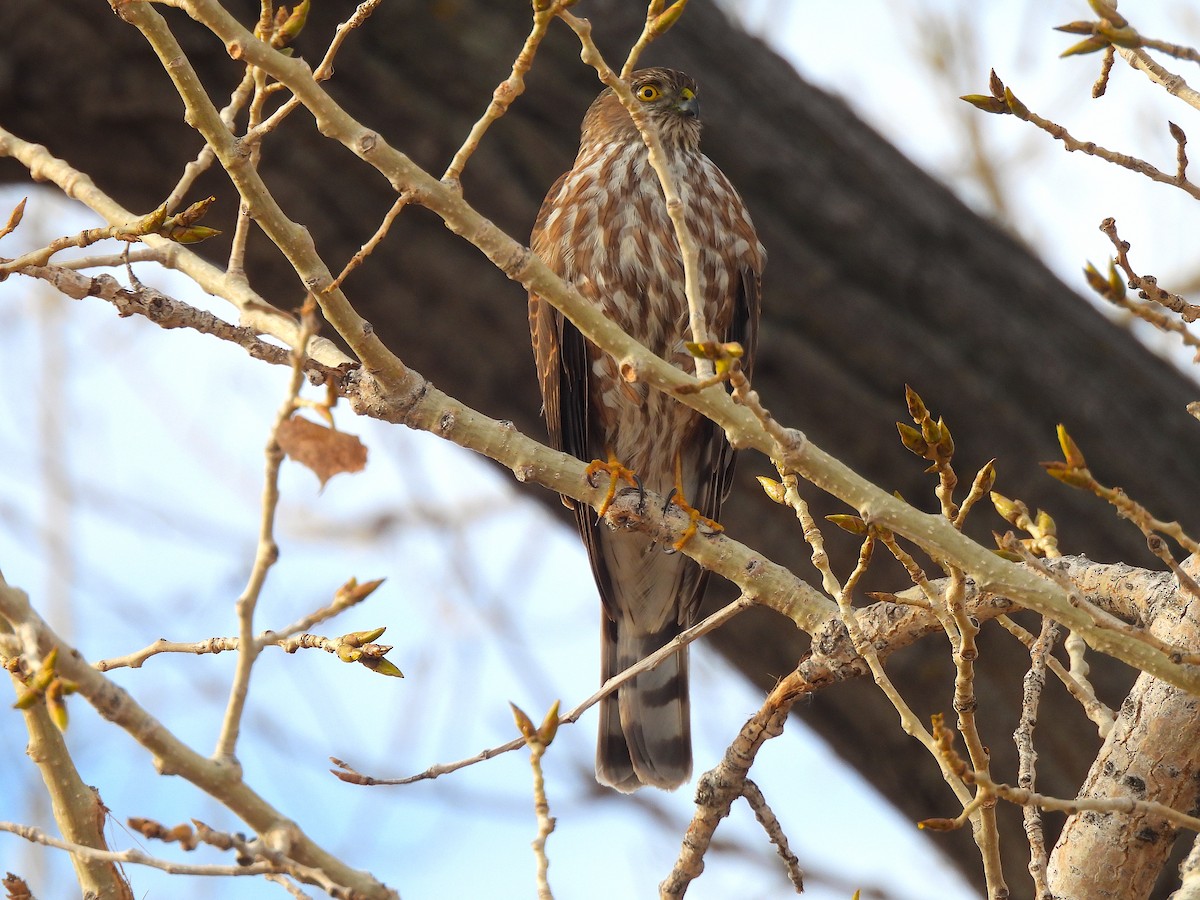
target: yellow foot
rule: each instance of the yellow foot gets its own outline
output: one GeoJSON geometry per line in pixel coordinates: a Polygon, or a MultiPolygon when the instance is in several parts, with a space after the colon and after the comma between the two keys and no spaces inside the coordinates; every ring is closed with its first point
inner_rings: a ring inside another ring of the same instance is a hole
{"type": "Polygon", "coordinates": [[[689,518],[689,524],[679,539],[672,544],[673,551],[680,551],[694,536],[697,532],[698,523],[702,523],[713,532],[723,532],[723,526],[713,519],[706,516],[687,502],[682,486],[682,460],[677,454],[675,462],[675,486],[668,500],[668,505],[675,505],[685,512],[689,518]]]}
{"type": "Polygon", "coordinates": [[[688,504],[679,491],[674,491],[668,504],[677,506],[689,516],[689,524],[679,539],[672,544],[674,550],[679,551],[694,537],[698,529],[698,525],[702,523],[713,532],[723,532],[723,526],[717,521],[702,514],[695,508],[688,504]]]}
{"type": "Polygon", "coordinates": [[[585,471],[585,478],[590,485],[596,487],[593,477],[600,472],[606,473],[609,478],[609,485],[604,498],[598,511],[598,518],[603,519],[616,494],[619,482],[623,480],[633,487],[640,487],[634,471],[626,467],[610,454],[608,461],[594,460],[589,463],[585,471]]]}

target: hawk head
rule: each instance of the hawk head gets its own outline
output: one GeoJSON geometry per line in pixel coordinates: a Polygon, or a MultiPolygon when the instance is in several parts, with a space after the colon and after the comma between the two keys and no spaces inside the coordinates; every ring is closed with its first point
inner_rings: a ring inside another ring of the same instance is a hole
{"type": "MultiPolygon", "coordinates": [[[[701,128],[696,83],[689,75],[669,68],[648,68],[635,71],[628,79],[632,93],[655,126],[668,150],[696,150],[699,146],[701,128]]],[[[591,105],[582,124],[582,144],[589,145],[623,141],[642,141],[632,119],[611,89],[607,87],[591,105]]]]}

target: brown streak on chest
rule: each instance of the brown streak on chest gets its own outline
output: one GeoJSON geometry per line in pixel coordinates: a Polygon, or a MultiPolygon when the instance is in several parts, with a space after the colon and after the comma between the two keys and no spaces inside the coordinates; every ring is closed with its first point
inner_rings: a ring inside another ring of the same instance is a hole
{"type": "MultiPolygon", "coordinates": [[[[648,163],[646,147],[639,142],[590,146],[581,151],[572,170],[564,178],[540,242],[558,249],[564,276],[623,329],[656,354],[685,371],[694,371],[694,362],[683,343],[691,338],[680,250],[657,177],[648,163]]],[[[702,422],[699,414],[643,384],[624,382],[611,356],[589,344],[587,373],[596,456],[614,452],[655,490],[670,489],[672,463],[702,422]]],[[[709,332],[720,336],[728,330],[734,313],[738,274],[744,268],[761,269],[761,250],[741,202],[725,177],[699,152],[682,154],[673,160],[690,230],[700,249],[699,285],[709,332]]]]}

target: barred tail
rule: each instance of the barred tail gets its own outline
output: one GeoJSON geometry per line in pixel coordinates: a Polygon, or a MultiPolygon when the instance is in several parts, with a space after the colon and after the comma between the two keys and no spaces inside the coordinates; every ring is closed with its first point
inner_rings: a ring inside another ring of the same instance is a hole
{"type": "MultiPolygon", "coordinates": [[[[690,778],[692,767],[687,647],[660,662],[657,667],[638,676],[601,701],[596,770],[597,780],[627,794],[646,784],[672,790],[690,778]]],[[[639,632],[631,621],[614,621],[604,614],[602,625],[602,681],[618,674],[662,647],[679,633],[679,626],[673,623],[657,633],[639,632]]]]}

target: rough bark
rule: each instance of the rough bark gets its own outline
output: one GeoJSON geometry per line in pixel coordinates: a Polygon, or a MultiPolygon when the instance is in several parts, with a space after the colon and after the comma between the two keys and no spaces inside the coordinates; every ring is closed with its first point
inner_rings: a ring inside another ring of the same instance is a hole
{"type": "MultiPolygon", "coordinates": [[[[1065,550],[1148,565],[1140,538],[1097,502],[1045,479],[1035,462],[1056,456],[1054,425],[1065,421],[1100,477],[1118,481],[1162,517],[1196,520],[1200,431],[1182,409],[1197,393],[1191,384],[1053,277],[1027,249],[971,211],[853,116],[842,102],[808,85],[761,43],[728,27],[710,1],[694,0],[678,26],[644,60],[687,69],[702,82],[707,150],[743,193],[769,252],[756,385],[775,414],[881,484],[934,509],[930,480],[896,439],[893,421],[904,418],[903,383],[911,383],[954,430],[962,474],[995,455],[1003,492],[1049,508],[1060,524],[1065,550]]],[[[73,162],[130,207],[148,210],[161,202],[200,143],[182,121],[182,105],[139,35],[114,18],[103,0],[6,0],[0,6],[0,122],[73,162]]],[[[541,435],[523,294],[426,212],[405,211],[379,252],[346,283],[353,300],[402,358],[468,404],[541,435]]],[[[331,89],[350,110],[424,165],[440,173],[510,65],[528,26],[527,5],[468,0],[389,0],[343,50],[331,89]]],[[[540,196],[574,156],[579,120],[596,90],[594,74],[580,64],[574,36],[556,26],[544,45],[524,96],[495,128],[469,167],[464,183],[467,197],[513,235],[527,236],[540,196]]],[[[318,135],[302,111],[265,144],[267,178],[289,214],[306,225],[335,269],[370,235],[393,198],[386,183],[318,135]]],[[[898,730],[894,710],[866,683],[823,694],[799,713],[913,819],[954,813],[952,797],[918,746],[898,730]]],[[[1016,772],[1011,739],[1027,655],[1011,637],[983,634],[977,688],[995,776],[1016,772]]],[[[724,522],[733,534],[806,575],[812,567],[788,512],[767,506],[750,476],[769,470],[765,460],[745,458],[724,522]]],[[[1057,726],[1039,733],[1039,786],[1047,792],[1073,795],[1100,743],[1084,716],[1059,694],[1050,691],[1042,715],[1057,726]]],[[[713,639],[736,666],[764,687],[794,667],[806,644],[783,619],[765,613],[744,616],[713,639]]],[[[888,667],[922,713],[948,709],[953,673],[944,645],[927,642],[893,657],[888,667]]],[[[220,101],[241,75],[219,44],[182,14],[166,10],[190,57],[220,101]]],[[[641,5],[613,0],[583,0],[577,11],[593,19],[602,48],[617,59],[641,24],[641,5]]],[[[296,306],[301,292],[275,250],[252,239],[251,279],[276,304],[296,306]]],[[[328,0],[316,5],[299,50],[313,60],[353,2],[328,0]]],[[[1024,863],[1020,816],[1001,809],[1008,877],[1019,885],[1024,863]]],[[[232,232],[233,199],[226,178],[213,172],[194,191],[222,198],[211,223],[232,232]]],[[[1103,696],[1118,703],[1133,675],[1097,660],[1093,673],[1103,696]]],[[[939,841],[977,878],[978,855],[964,834],[939,841]]],[[[874,587],[902,588],[903,571],[881,566],[874,587]]],[[[846,572],[853,547],[831,535],[831,549],[846,572]]],[[[1003,523],[983,510],[973,516],[980,537],[1003,523]]],[[[0,159],[0,181],[25,177],[16,164],[0,159]]],[[[258,6],[250,0],[230,2],[250,22],[258,6]]],[[[815,496],[816,512],[843,511],[815,496]]]]}
{"type": "MultiPolygon", "coordinates": [[[[1200,699],[1143,673],[1136,681],[1079,794],[1080,798],[1129,798],[1158,802],[1181,812],[1195,814],[1200,780],[1200,699]]],[[[1069,817],[1049,862],[1048,879],[1053,896],[1124,900],[1149,897],[1170,852],[1179,830],[1167,820],[1150,812],[1106,813],[1086,811],[1069,817]]],[[[1175,646],[1194,647],[1200,639],[1200,606],[1188,592],[1175,590],[1167,603],[1161,604],[1148,628],[1154,636],[1175,646]]],[[[1194,578],[1200,568],[1200,560],[1192,559],[1186,568],[1194,578]]]]}

